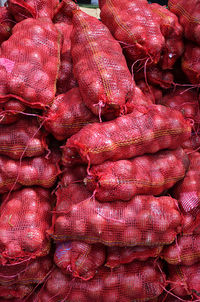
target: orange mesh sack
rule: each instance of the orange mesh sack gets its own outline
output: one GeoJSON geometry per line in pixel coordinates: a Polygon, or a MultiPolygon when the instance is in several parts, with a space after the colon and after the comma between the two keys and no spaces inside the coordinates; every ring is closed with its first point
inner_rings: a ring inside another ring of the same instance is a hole
{"type": "Polygon", "coordinates": [[[19,113],[23,113],[26,109],[26,107],[24,104],[17,100],[11,98],[11,99],[4,103],[0,103],[0,125],[12,124],[21,118],[21,114],[19,113]]]}
{"type": "Polygon", "coordinates": [[[161,252],[163,247],[162,246],[158,247],[145,247],[141,246],[131,247],[118,247],[114,246],[112,247],[107,247],[107,253],[106,262],[105,266],[112,268],[118,267],[122,264],[126,264],[136,260],[142,261],[146,261],[149,258],[155,258],[159,256],[161,252]]]}
{"type": "Polygon", "coordinates": [[[43,0],[7,0],[9,10],[12,14],[17,22],[19,22],[27,18],[32,18],[47,17],[52,19],[54,15],[54,10],[59,3],[59,0],[47,0],[49,1],[43,0]]]}
{"type": "Polygon", "coordinates": [[[88,280],[92,279],[97,272],[98,268],[104,264],[106,256],[105,252],[105,247],[100,244],[92,245],[84,242],[78,241],[68,241],[70,242],[65,242],[58,244],[54,256],[54,261],[57,266],[61,269],[64,274],[70,274],[71,276],[80,278],[83,280],[88,280]]]}
{"type": "Polygon", "coordinates": [[[30,157],[39,156],[43,154],[47,148],[46,139],[46,135],[44,131],[40,129],[39,130],[40,126],[36,118],[22,118],[14,124],[8,125],[0,125],[0,154],[8,156],[14,159],[20,159],[21,156],[26,157],[30,157]]]}
{"type": "Polygon", "coordinates": [[[120,117],[112,121],[101,123],[95,123],[84,127],[79,132],[68,139],[66,144],[63,148],[63,153],[62,158],[63,164],[67,165],[82,162],[94,164],[100,164],[107,160],[113,160],[126,159],[147,153],[154,153],[163,149],[175,149],[181,145],[186,140],[191,136],[191,130],[190,121],[186,121],[181,113],[175,110],[159,105],[152,105],[146,108],[135,116],[131,114],[120,117]]]}
{"type": "Polygon", "coordinates": [[[162,258],[170,264],[177,265],[177,264],[188,265],[192,265],[200,261],[200,234],[198,235],[193,234],[191,235],[179,235],[177,241],[178,242],[175,242],[169,246],[164,247],[164,249],[162,253],[162,258]]]}
{"type": "Polygon", "coordinates": [[[85,179],[84,182],[89,190],[94,192],[96,198],[101,201],[130,200],[133,196],[141,194],[159,195],[174,185],[178,181],[183,178],[189,165],[188,155],[180,148],[173,151],[161,151],[151,155],[146,155],[134,158],[130,160],[123,160],[112,162],[107,161],[100,165],[94,166],[90,169],[89,174],[85,179]]]}
{"type": "Polygon", "coordinates": [[[42,188],[36,187],[34,188],[27,188],[17,191],[11,193],[9,197],[5,196],[1,205],[0,228],[0,245],[1,263],[12,262],[18,260],[29,259],[48,254],[49,250],[49,241],[46,235],[46,230],[49,229],[51,220],[51,213],[50,192],[42,188]]]}
{"type": "Polygon", "coordinates": [[[200,46],[190,43],[186,43],[185,47],[185,51],[183,56],[182,57],[182,69],[183,71],[186,75],[189,80],[192,84],[199,84],[200,82],[200,46]]]}
{"type": "Polygon", "coordinates": [[[173,195],[178,201],[183,211],[187,213],[190,212],[194,212],[198,210],[199,210],[200,206],[200,176],[199,172],[200,166],[200,153],[196,152],[192,152],[194,153],[189,154],[190,164],[189,168],[186,174],[184,179],[177,184],[173,191],[173,195]]]}
{"type": "Polygon", "coordinates": [[[121,110],[129,99],[132,99],[132,92],[134,89],[135,84],[128,69],[126,61],[119,43],[113,38],[108,28],[96,18],[88,15],[80,10],[76,5],[76,4],[69,0],[68,2],[68,10],[72,15],[73,30],[71,35],[73,68],[74,75],[78,83],[83,100],[89,109],[96,115],[112,112],[119,116],[121,110]]]}
{"type": "Polygon", "coordinates": [[[22,160],[21,162],[13,160],[5,156],[0,156],[0,194],[4,193],[10,190],[17,189],[21,186],[29,186],[38,185],[45,188],[49,188],[53,186],[56,180],[57,176],[60,172],[58,165],[58,163],[54,162],[52,156],[47,160],[44,156],[31,158],[29,159],[27,158],[22,160]]]}
{"type": "Polygon", "coordinates": [[[57,140],[63,140],[68,138],[76,133],[86,125],[94,122],[98,122],[98,118],[87,108],[83,102],[78,88],[73,88],[66,93],[57,96],[54,100],[52,105],[46,114],[46,118],[45,127],[48,132],[52,133],[57,140]]]}
{"type": "Polygon", "coordinates": [[[0,75],[1,79],[0,90],[0,97],[1,101],[5,101],[10,97],[14,97],[25,103],[31,107],[39,108],[39,109],[51,104],[55,95],[56,89],[56,83],[60,61],[60,34],[56,29],[55,25],[48,18],[34,19],[29,18],[19,23],[14,27],[12,36],[2,44],[0,58],[0,75]]]}
{"type": "Polygon", "coordinates": [[[185,300],[188,301],[198,301],[200,297],[200,262],[197,263],[191,266],[177,265],[178,266],[173,265],[169,265],[168,268],[169,272],[169,276],[168,279],[171,284],[171,292],[180,297],[187,296],[189,296],[189,300],[185,300]]]}
{"type": "Polygon", "coordinates": [[[56,302],[61,300],[70,302],[74,301],[89,302],[114,302],[147,301],[160,295],[162,292],[165,285],[165,275],[161,273],[157,267],[150,261],[144,262],[146,263],[136,261],[130,264],[121,266],[112,270],[104,267],[100,269],[93,279],[86,281],[77,279],[73,279],[69,276],[64,274],[58,269],[53,272],[47,281],[45,286],[38,295],[38,302],[56,302]]]}
{"type": "Polygon", "coordinates": [[[4,7],[0,7],[0,25],[1,23],[0,30],[0,44],[9,38],[11,34],[11,30],[15,23],[8,9],[9,8],[4,7]]]}
{"type": "Polygon", "coordinates": [[[200,45],[200,25],[199,27],[200,19],[200,5],[199,0],[188,1],[186,0],[169,0],[168,4],[170,11],[177,15],[179,19],[179,21],[183,28],[185,37],[189,40],[195,42],[200,45]]]}
{"type": "Polygon", "coordinates": [[[127,202],[116,201],[111,203],[103,203],[99,202],[93,198],[82,199],[72,205],[70,199],[68,204],[63,202],[62,207],[58,204],[54,219],[54,234],[51,236],[56,240],[62,241],[67,240],[83,240],[89,243],[101,243],[110,246],[159,246],[173,242],[177,234],[181,229],[181,216],[176,205],[177,201],[168,196],[156,197],[148,195],[135,196],[134,198],[127,202]]]}

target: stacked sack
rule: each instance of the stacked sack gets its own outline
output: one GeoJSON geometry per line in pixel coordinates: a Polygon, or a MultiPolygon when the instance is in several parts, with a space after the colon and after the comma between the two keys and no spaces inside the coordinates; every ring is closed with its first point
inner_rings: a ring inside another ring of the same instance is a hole
{"type": "MultiPolygon", "coordinates": [[[[157,4],[148,4],[146,0],[100,0],[101,21],[84,13],[72,0],[64,0],[60,3],[56,0],[8,0],[6,6],[0,10],[2,18],[0,36],[0,153],[0,300],[40,302],[110,302],[155,301],[198,300],[200,296],[200,234],[199,167],[200,163],[199,114],[198,75],[195,83],[184,68],[185,57],[191,58],[184,37],[189,38],[185,20],[181,19],[177,8],[184,0],[169,4],[171,11],[157,4]]],[[[199,43],[196,38],[191,43],[199,43]]],[[[198,27],[194,29],[197,37],[198,27]]]]}

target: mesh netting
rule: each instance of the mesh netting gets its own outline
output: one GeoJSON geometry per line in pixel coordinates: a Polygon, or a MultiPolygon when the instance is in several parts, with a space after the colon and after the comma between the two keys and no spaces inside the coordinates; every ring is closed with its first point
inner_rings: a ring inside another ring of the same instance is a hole
{"type": "Polygon", "coordinates": [[[189,80],[192,84],[199,84],[200,80],[200,47],[197,45],[191,43],[187,43],[186,45],[185,43],[185,51],[183,56],[182,57],[182,69],[184,73],[185,73],[189,80]]]}
{"type": "Polygon", "coordinates": [[[92,198],[84,199],[79,197],[79,202],[72,203],[71,199],[67,202],[58,203],[53,219],[54,227],[54,234],[51,236],[56,240],[83,240],[90,243],[102,243],[109,246],[159,246],[173,242],[177,234],[180,230],[181,222],[181,217],[176,205],[176,200],[166,196],[160,197],[156,197],[148,195],[135,196],[132,200],[125,202],[116,201],[112,203],[102,203],[92,198]]]}
{"type": "Polygon", "coordinates": [[[21,302],[24,297],[29,295],[32,291],[33,290],[33,286],[31,285],[15,284],[13,285],[0,285],[0,293],[1,301],[4,301],[3,298],[7,301],[17,302],[21,302]],[[11,300],[9,299],[13,299],[15,300],[11,300]]]}
{"type": "Polygon", "coordinates": [[[21,162],[13,160],[5,156],[0,156],[0,194],[7,192],[11,189],[17,189],[21,186],[30,186],[37,185],[45,188],[49,188],[53,186],[60,171],[57,163],[53,161],[51,155],[48,160],[44,156],[27,159],[23,159],[21,162]]]}
{"type": "Polygon", "coordinates": [[[55,95],[56,89],[56,83],[60,60],[60,47],[61,39],[60,34],[56,29],[55,25],[48,18],[34,19],[29,18],[17,24],[13,29],[12,36],[1,45],[0,66],[0,75],[1,79],[0,88],[0,98],[2,102],[12,96],[32,107],[41,108],[51,104],[55,95]]]}
{"type": "Polygon", "coordinates": [[[76,133],[86,125],[94,122],[98,122],[98,118],[87,108],[83,102],[78,88],[73,88],[66,93],[59,95],[55,98],[51,107],[48,111],[46,115],[46,119],[45,126],[48,132],[52,133],[57,140],[63,140],[68,138],[76,133]]]}
{"type": "Polygon", "coordinates": [[[200,5],[199,0],[188,1],[186,0],[169,0],[168,5],[171,11],[176,14],[179,18],[179,23],[183,26],[184,32],[185,37],[190,40],[196,42],[200,45],[200,33],[199,35],[200,29],[200,25],[199,27],[200,19],[199,13],[200,5]]]}
{"type": "Polygon", "coordinates": [[[161,89],[160,88],[153,85],[149,85],[148,83],[148,86],[144,80],[141,80],[136,83],[137,85],[147,97],[147,98],[151,100],[152,103],[157,103],[155,104],[159,103],[159,100],[162,99],[162,94],[163,94],[161,89]]]}
{"type": "Polygon", "coordinates": [[[11,34],[11,30],[14,25],[14,22],[12,17],[9,11],[6,7],[0,7],[0,44],[9,38],[11,34]]]}
{"type": "Polygon", "coordinates": [[[81,162],[89,162],[92,164],[99,164],[109,159],[114,161],[120,159],[126,159],[146,153],[154,153],[162,149],[174,149],[181,145],[186,140],[191,136],[191,130],[190,121],[186,121],[181,113],[175,110],[159,105],[150,105],[147,110],[145,107],[145,112],[141,112],[135,117],[130,114],[105,123],[96,123],[86,126],[77,133],[67,140],[66,144],[63,148],[63,154],[62,159],[64,164],[71,164],[81,162]]]}
{"type": "Polygon", "coordinates": [[[77,279],[73,279],[69,276],[63,274],[60,270],[56,269],[49,278],[44,289],[39,293],[38,302],[56,302],[60,300],[72,302],[72,301],[91,302],[116,302],[121,301],[125,302],[134,301],[146,301],[154,298],[158,296],[162,293],[163,289],[162,289],[165,284],[165,277],[151,261],[146,262],[136,262],[126,265],[122,265],[118,268],[111,270],[105,267],[101,268],[94,278],[88,281],[85,281],[77,279]]]}
{"type": "Polygon", "coordinates": [[[145,155],[129,160],[123,160],[112,162],[107,161],[100,165],[94,166],[90,169],[89,174],[84,180],[84,182],[90,191],[95,191],[95,197],[100,201],[130,200],[133,196],[141,194],[155,195],[159,195],[171,187],[177,182],[184,177],[186,171],[189,165],[189,159],[183,149],[179,149],[172,151],[161,151],[151,155],[145,155]]]}
{"type": "Polygon", "coordinates": [[[22,118],[14,124],[8,125],[0,125],[0,154],[8,156],[14,159],[20,159],[21,156],[26,157],[31,157],[38,156],[42,155],[47,147],[46,142],[46,135],[43,130],[39,130],[40,126],[36,118],[22,118]]]}
{"type": "Polygon", "coordinates": [[[54,10],[59,3],[59,0],[11,0],[7,0],[9,10],[12,14],[17,22],[19,22],[27,18],[32,18],[47,17],[52,19],[54,15],[54,10]]]}
{"type": "Polygon", "coordinates": [[[11,99],[4,103],[0,103],[0,125],[12,124],[21,118],[20,112],[22,113],[26,110],[26,106],[22,103],[19,101],[15,99],[11,99]]]}
{"type": "Polygon", "coordinates": [[[46,230],[50,228],[51,215],[50,192],[42,188],[37,187],[35,188],[27,188],[17,191],[11,193],[8,200],[5,196],[1,205],[1,209],[0,224],[1,228],[0,237],[0,245],[1,263],[5,263],[9,261],[13,261],[15,262],[20,259],[29,259],[48,254],[49,250],[49,241],[46,236],[46,230]]]}
{"type": "Polygon", "coordinates": [[[175,265],[179,264],[188,265],[192,265],[200,261],[200,235],[197,235],[193,234],[191,235],[187,235],[183,236],[179,235],[176,242],[169,246],[166,246],[163,251],[162,254],[163,259],[169,263],[175,265]]]}
{"type": "Polygon", "coordinates": [[[62,270],[63,273],[86,280],[92,279],[97,272],[97,269],[103,265],[105,261],[106,256],[105,251],[105,246],[98,244],[94,245],[79,241],[73,241],[71,242],[65,242],[58,245],[57,246],[54,256],[54,261],[58,267],[62,270]]]}
{"type": "Polygon", "coordinates": [[[107,251],[106,264],[104,264],[108,267],[113,268],[120,266],[122,264],[130,263],[133,261],[137,260],[141,261],[145,261],[149,258],[155,258],[159,256],[161,252],[163,247],[147,247],[138,246],[134,247],[107,247],[107,251]]]}
{"type": "Polygon", "coordinates": [[[94,17],[90,16],[83,12],[72,2],[68,1],[71,8],[73,28],[71,36],[72,44],[72,54],[74,75],[77,80],[83,100],[90,110],[97,115],[102,111],[102,115],[108,112],[115,112],[117,116],[120,114],[120,110],[128,100],[132,98],[132,92],[134,89],[134,82],[129,71],[119,43],[113,38],[107,27],[94,17]]]}

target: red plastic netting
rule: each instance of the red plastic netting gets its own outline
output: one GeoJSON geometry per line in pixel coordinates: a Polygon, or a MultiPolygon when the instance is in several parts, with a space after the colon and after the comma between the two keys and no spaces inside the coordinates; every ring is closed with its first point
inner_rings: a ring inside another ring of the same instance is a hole
{"type": "Polygon", "coordinates": [[[173,265],[169,265],[168,267],[169,273],[169,281],[171,284],[171,291],[175,294],[180,297],[185,296],[189,296],[190,294],[190,299],[185,301],[199,301],[200,297],[200,262],[197,263],[191,266],[177,265],[178,266],[173,265]]]}
{"type": "Polygon", "coordinates": [[[184,32],[185,37],[190,40],[199,44],[200,46],[200,25],[199,27],[200,21],[200,5],[199,0],[187,1],[189,0],[169,0],[168,5],[170,10],[178,16],[180,24],[183,26],[184,32]]]}
{"type": "Polygon", "coordinates": [[[9,38],[11,34],[12,27],[13,27],[15,23],[11,15],[9,10],[5,7],[0,7],[0,44],[9,38]]]}
{"type": "Polygon", "coordinates": [[[46,139],[46,133],[40,129],[40,126],[36,118],[30,118],[24,117],[15,123],[10,125],[0,125],[0,154],[8,156],[14,159],[20,159],[22,155],[25,157],[30,157],[39,156],[43,154],[47,148],[46,139]]]}
{"type": "Polygon", "coordinates": [[[5,301],[19,302],[23,301],[22,299],[27,296],[32,292],[33,288],[33,286],[31,285],[15,284],[13,285],[0,285],[0,294],[1,300],[2,302],[4,301],[3,298],[7,300],[5,301]],[[14,300],[9,300],[12,299],[14,300]]]}
{"type": "Polygon", "coordinates": [[[21,117],[20,113],[22,113],[26,110],[26,106],[22,103],[19,101],[15,99],[11,99],[4,103],[0,103],[0,125],[12,124],[13,123],[20,119],[21,117]]]}
{"type": "Polygon", "coordinates": [[[177,201],[168,196],[158,197],[144,195],[142,196],[137,196],[127,202],[116,201],[112,203],[103,203],[99,202],[93,198],[83,199],[80,198],[78,202],[64,202],[57,205],[53,220],[54,232],[51,236],[56,240],[62,241],[65,240],[83,240],[89,243],[100,243],[111,246],[136,246],[140,245],[147,246],[159,246],[173,242],[177,234],[181,229],[181,216],[176,205],[177,201]]]}
{"type": "Polygon", "coordinates": [[[48,254],[50,246],[49,241],[46,235],[46,230],[49,229],[51,221],[51,200],[49,191],[38,187],[33,188],[27,188],[17,191],[11,193],[8,200],[5,196],[1,205],[0,228],[0,245],[1,263],[14,262],[25,259],[29,259],[48,254]]]}
{"type": "Polygon", "coordinates": [[[118,268],[111,270],[104,267],[96,274],[94,278],[88,281],[85,281],[77,279],[73,279],[69,276],[64,274],[58,269],[54,271],[48,280],[44,289],[39,293],[38,302],[56,302],[60,300],[72,302],[76,301],[87,302],[117,302],[121,301],[126,302],[133,301],[147,301],[159,296],[162,292],[165,285],[165,275],[160,272],[156,265],[155,265],[150,261],[144,263],[140,262],[136,262],[126,265],[122,265],[118,268]]]}
{"type": "Polygon", "coordinates": [[[176,242],[169,246],[164,247],[164,249],[162,253],[162,258],[170,264],[176,265],[179,264],[190,266],[200,261],[200,234],[198,235],[193,234],[191,235],[179,235],[176,242]]]}
{"type": "Polygon", "coordinates": [[[126,159],[147,153],[154,153],[162,149],[174,149],[178,147],[186,140],[190,138],[191,132],[191,122],[184,119],[183,115],[178,111],[159,105],[152,105],[140,112],[135,116],[131,114],[120,117],[112,121],[101,123],[96,123],[86,126],[77,133],[67,140],[66,144],[63,148],[62,160],[64,165],[82,162],[94,164],[99,164],[109,159],[114,161],[120,159],[126,159]]]}
{"type": "Polygon", "coordinates": [[[94,191],[95,197],[100,201],[106,202],[118,200],[130,200],[133,196],[141,194],[143,195],[147,194],[152,195],[159,195],[171,187],[177,182],[183,178],[189,165],[189,159],[184,150],[180,148],[173,151],[161,151],[151,155],[146,155],[134,158],[130,160],[122,160],[115,162],[111,162],[107,161],[100,165],[94,166],[90,169],[89,174],[84,180],[85,184],[90,191],[94,191]]]}
{"type": "Polygon", "coordinates": [[[21,162],[13,160],[5,156],[0,156],[0,194],[7,192],[11,189],[15,190],[22,186],[32,186],[37,185],[46,188],[51,188],[54,184],[60,171],[58,164],[54,161],[51,155],[47,160],[45,156],[30,158],[23,159],[21,162]]]}
{"type": "Polygon", "coordinates": [[[107,27],[94,17],[88,15],[80,10],[72,1],[68,1],[68,9],[72,16],[73,29],[71,34],[73,67],[74,75],[78,83],[83,100],[90,110],[97,115],[112,112],[119,116],[120,110],[124,107],[127,101],[132,99],[135,84],[129,71],[119,43],[113,38],[107,27]]]}
{"type": "Polygon", "coordinates": [[[161,89],[160,88],[153,85],[147,85],[145,81],[143,80],[141,80],[136,83],[137,85],[147,97],[147,98],[151,100],[152,103],[154,103],[158,104],[159,102],[159,100],[161,100],[163,96],[163,93],[161,89]]]}
{"type": "Polygon", "coordinates": [[[27,18],[32,18],[47,17],[52,19],[54,15],[54,11],[56,7],[59,3],[59,0],[11,0],[7,0],[9,10],[14,17],[17,22],[19,22],[27,18]]]}
{"type": "Polygon", "coordinates": [[[70,274],[71,276],[80,278],[83,280],[89,280],[93,278],[97,272],[98,268],[102,266],[105,262],[106,255],[105,247],[100,244],[92,245],[84,242],[78,241],[65,242],[58,244],[54,256],[54,261],[57,266],[61,269],[64,274],[70,274]]]}
{"type": "Polygon", "coordinates": [[[56,90],[56,83],[60,61],[60,49],[61,37],[54,24],[48,18],[34,19],[29,18],[19,23],[13,28],[13,32],[11,37],[1,45],[0,66],[0,75],[1,79],[0,88],[0,100],[4,102],[10,97],[14,97],[27,104],[29,107],[42,108],[51,104],[54,98],[56,90]]]}
{"type": "Polygon", "coordinates": [[[163,246],[157,247],[145,247],[141,246],[131,247],[118,247],[114,246],[112,247],[107,247],[107,253],[106,262],[105,266],[112,268],[118,267],[122,264],[130,263],[133,261],[137,260],[141,261],[145,261],[149,258],[157,258],[160,254],[162,250],[163,246]]]}
{"type": "Polygon", "coordinates": [[[182,57],[182,69],[183,71],[186,75],[191,83],[195,85],[200,83],[200,46],[190,43],[186,43],[185,46],[185,51],[183,56],[182,57]]]}
{"type": "Polygon", "coordinates": [[[86,125],[91,123],[98,122],[98,118],[87,108],[83,102],[78,88],[73,88],[66,93],[57,96],[54,100],[52,105],[46,114],[46,118],[45,127],[48,132],[52,133],[57,140],[63,140],[68,138],[76,133],[86,125]]]}

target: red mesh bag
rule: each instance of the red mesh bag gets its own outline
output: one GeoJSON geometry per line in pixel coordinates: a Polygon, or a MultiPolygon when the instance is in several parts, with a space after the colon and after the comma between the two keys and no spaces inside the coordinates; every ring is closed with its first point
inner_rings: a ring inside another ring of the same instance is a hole
{"type": "Polygon", "coordinates": [[[189,154],[190,164],[188,171],[187,171],[184,179],[178,183],[174,189],[173,190],[173,195],[178,201],[183,211],[187,213],[190,212],[194,212],[198,210],[200,206],[200,176],[199,172],[200,166],[200,153],[196,152],[192,152],[194,153],[189,154]]]}
{"type": "Polygon", "coordinates": [[[92,280],[86,281],[77,279],[73,279],[69,276],[64,274],[58,269],[53,272],[47,282],[44,289],[39,293],[38,302],[56,302],[60,300],[72,302],[78,301],[85,302],[115,302],[146,301],[159,296],[162,292],[165,285],[165,275],[161,273],[157,267],[150,261],[144,262],[146,263],[136,261],[130,264],[121,266],[112,270],[102,267],[92,280]]]}
{"type": "Polygon", "coordinates": [[[14,97],[32,107],[39,108],[39,109],[51,104],[54,98],[56,90],[56,83],[60,60],[60,34],[56,29],[55,25],[48,18],[34,19],[29,18],[17,24],[13,29],[11,37],[1,45],[0,66],[0,75],[1,79],[0,90],[0,97],[1,101],[5,101],[10,97],[14,97]]]}
{"type": "Polygon", "coordinates": [[[179,19],[180,24],[183,26],[184,32],[185,37],[190,40],[200,45],[200,25],[199,27],[200,19],[200,7],[199,0],[188,1],[186,0],[169,0],[168,4],[170,11],[177,15],[179,19]]]}
{"type": "Polygon", "coordinates": [[[11,34],[11,30],[15,22],[14,22],[12,17],[9,11],[6,7],[0,7],[0,40],[0,44],[9,38],[11,34]]]}
{"type": "Polygon", "coordinates": [[[88,15],[80,10],[73,1],[68,1],[68,9],[72,15],[73,30],[71,35],[73,68],[74,75],[79,85],[80,91],[84,102],[93,113],[97,115],[102,112],[102,114],[109,112],[113,112],[118,116],[120,113],[120,109],[122,109],[127,101],[132,98],[132,91],[134,91],[134,82],[128,69],[126,61],[119,43],[113,38],[108,28],[96,18],[88,15]]]}
{"type": "Polygon", "coordinates": [[[80,184],[80,181],[83,181],[87,174],[86,167],[84,166],[76,166],[71,169],[71,167],[66,167],[61,176],[61,187],[66,187],[70,184],[75,183],[78,181],[80,184]]]}
{"type": "Polygon", "coordinates": [[[169,273],[169,282],[171,282],[171,291],[176,295],[180,297],[185,296],[190,296],[190,299],[185,301],[199,301],[200,295],[200,262],[191,266],[177,265],[178,266],[173,265],[169,265],[168,267],[169,273]]]}
{"type": "Polygon", "coordinates": [[[107,255],[106,262],[105,266],[112,268],[118,267],[122,264],[130,263],[133,261],[137,260],[141,261],[145,261],[149,258],[157,258],[160,254],[162,250],[163,247],[144,247],[140,246],[132,247],[117,247],[113,246],[115,247],[107,247],[107,255]]]}
{"type": "Polygon", "coordinates": [[[8,198],[5,196],[1,205],[0,228],[0,245],[1,263],[12,262],[22,259],[29,259],[48,254],[49,250],[49,240],[46,235],[46,230],[50,228],[51,216],[50,192],[42,188],[37,187],[35,188],[26,188],[18,191],[12,192],[8,198]]]}
{"type": "Polygon", "coordinates": [[[105,252],[105,247],[99,244],[93,245],[84,242],[78,241],[74,241],[70,242],[65,242],[58,245],[55,252],[54,257],[54,261],[57,266],[61,269],[63,273],[86,280],[93,278],[97,271],[99,267],[103,265],[105,261],[106,256],[105,252]]]}
{"type": "Polygon", "coordinates": [[[47,0],[49,1],[43,0],[7,0],[9,10],[12,14],[17,22],[19,22],[27,18],[32,18],[47,17],[52,19],[54,15],[54,10],[59,3],[59,0],[47,0]]]}
{"type": "Polygon", "coordinates": [[[47,276],[51,269],[53,264],[51,259],[49,255],[44,257],[40,257],[36,259],[33,260],[23,261],[16,264],[11,264],[1,265],[0,268],[0,281],[1,285],[9,285],[18,283],[19,284],[27,284],[42,283],[45,279],[46,275],[47,276]]]}
{"type": "Polygon", "coordinates": [[[146,0],[129,1],[117,0],[100,0],[99,5],[101,10],[101,14],[100,14],[102,22],[109,28],[116,40],[120,41],[124,48],[125,52],[130,59],[135,60],[147,57],[151,58],[152,61],[156,63],[160,60],[160,57],[163,46],[164,48],[165,41],[160,29],[160,21],[156,14],[152,10],[150,6],[146,0]]]}
{"type": "Polygon", "coordinates": [[[175,242],[169,246],[165,247],[162,253],[162,258],[170,264],[177,265],[177,264],[188,265],[192,265],[200,261],[200,235],[196,235],[192,234],[194,235],[188,235],[182,236],[180,235],[177,240],[177,242],[175,242]]]}
{"type": "Polygon", "coordinates": [[[31,158],[29,159],[27,158],[22,160],[22,162],[16,161],[9,158],[5,156],[0,156],[0,194],[4,193],[10,190],[17,189],[21,186],[29,186],[38,185],[45,188],[49,188],[53,186],[56,180],[57,176],[60,172],[58,165],[58,163],[54,162],[52,156],[47,160],[44,156],[31,158]]]}
{"type": "Polygon", "coordinates": [[[156,104],[158,103],[161,98],[162,100],[163,95],[162,90],[158,87],[152,85],[146,84],[144,80],[140,80],[140,81],[136,83],[137,85],[141,90],[147,97],[147,98],[151,100],[152,103],[156,103],[156,104]]]}
{"type": "Polygon", "coordinates": [[[183,36],[183,29],[181,25],[179,23],[177,16],[164,7],[156,3],[152,3],[154,4],[150,4],[151,9],[156,15],[159,20],[161,32],[163,35],[165,39],[165,43],[161,56],[160,64],[162,67],[162,69],[171,69],[178,58],[182,55],[184,51],[183,36]]]}
{"type": "Polygon", "coordinates": [[[161,151],[152,155],[146,155],[134,158],[130,160],[122,160],[115,162],[111,162],[107,161],[100,165],[94,166],[90,169],[89,174],[85,179],[84,182],[89,190],[95,192],[95,197],[100,201],[130,200],[133,196],[142,194],[143,195],[159,195],[174,185],[178,181],[183,178],[189,165],[188,155],[180,148],[173,151],[161,151]]]}
{"type": "Polygon", "coordinates": [[[92,164],[99,164],[107,160],[113,160],[126,159],[147,153],[154,153],[162,149],[174,149],[181,145],[186,140],[191,136],[191,130],[190,121],[186,121],[181,113],[175,110],[159,105],[150,105],[147,110],[145,107],[145,112],[139,112],[135,117],[131,114],[117,118],[115,120],[103,123],[96,123],[86,126],[77,133],[67,140],[66,144],[63,148],[62,160],[64,165],[83,162],[87,163],[88,161],[92,164]]]}
{"type": "Polygon", "coordinates": [[[57,96],[54,100],[52,105],[48,111],[46,115],[46,119],[45,126],[48,132],[52,133],[57,140],[63,140],[68,138],[76,133],[86,125],[94,122],[98,122],[98,118],[87,108],[83,102],[78,88],[73,88],[66,93],[57,96]]]}
{"type": "Polygon", "coordinates": [[[0,103],[0,125],[12,124],[21,118],[20,112],[22,112],[22,113],[26,110],[26,106],[22,103],[19,101],[15,99],[11,99],[4,103],[0,103]]]}
{"type": "Polygon", "coordinates": [[[182,57],[182,69],[184,73],[185,73],[189,80],[192,84],[199,84],[200,82],[200,47],[191,43],[186,43],[185,47],[185,51],[183,56],[182,57]]]}
{"type": "Polygon", "coordinates": [[[177,234],[181,228],[181,216],[176,205],[176,200],[166,196],[160,197],[143,195],[135,197],[127,203],[118,201],[111,203],[103,203],[99,202],[93,198],[83,199],[73,204],[62,203],[62,208],[59,203],[55,211],[54,223],[54,234],[51,236],[56,240],[83,240],[89,243],[101,243],[110,246],[159,246],[173,242],[177,234]]]}
{"type": "Polygon", "coordinates": [[[43,154],[47,148],[46,139],[46,135],[43,130],[39,130],[40,126],[36,118],[22,118],[14,124],[8,125],[0,125],[0,154],[8,156],[14,159],[20,159],[21,156],[26,157],[30,157],[39,156],[43,154]]]}
{"type": "Polygon", "coordinates": [[[33,290],[33,286],[31,285],[16,284],[12,285],[0,285],[0,293],[1,301],[4,301],[3,298],[7,300],[5,301],[19,302],[23,301],[22,299],[29,295],[32,291],[33,290]],[[10,299],[14,299],[15,300],[10,300],[10,299]]]}

